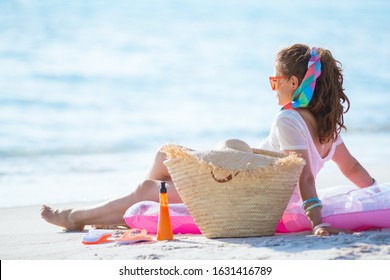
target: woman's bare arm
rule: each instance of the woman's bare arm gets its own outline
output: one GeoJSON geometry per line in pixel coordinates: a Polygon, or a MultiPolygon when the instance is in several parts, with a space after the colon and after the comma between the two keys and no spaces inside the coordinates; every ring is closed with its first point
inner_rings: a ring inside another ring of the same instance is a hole
{"type": "Polygon", "coordinates": [[[370,186],[374,183],[372,178],[365,168],[353,157],[349,151],[344,143],[340,143],[342,144],[337,145],[334,155],[332,159],[338,166],[341,171],[344,175],[347,178],[353,183],[360,188],[362,188],[370,186]]]}

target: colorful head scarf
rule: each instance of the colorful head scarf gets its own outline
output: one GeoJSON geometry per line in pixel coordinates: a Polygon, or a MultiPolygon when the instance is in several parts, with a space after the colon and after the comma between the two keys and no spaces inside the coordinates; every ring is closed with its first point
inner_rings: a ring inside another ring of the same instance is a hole
{"type": "Polygon", "coordinates": [[[281,110],[289,109],[307,107],[310,102],[312,98],[316,83],[316,79],[320,76],[321,72],[321,64],[317,48],[311,48],[311,55],[310,59],[308,63],[308,69],[301,84],[294,93],[291,102],[283,106],[281,110]]]}

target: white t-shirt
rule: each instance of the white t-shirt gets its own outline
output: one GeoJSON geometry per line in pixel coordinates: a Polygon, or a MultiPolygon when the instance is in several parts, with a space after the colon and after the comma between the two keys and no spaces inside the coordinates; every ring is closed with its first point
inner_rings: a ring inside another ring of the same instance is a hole
{"type": "Polygon", "coordinates": [[[307,150],[310,163],[314,178],[316,177],[318,173],[327,161],[331,159],[333,156],[337,145],[343,142],[343,141],[340,135],[333,144],[327,156],[323,158],[320,155],[314,143],[309,130],[304,120],[296,110],[283,110],[278,113],[275,118],[269,135],[265,140],[260,143],[259,148],[269,150],[281,152],[287,150],[307,150]]]}

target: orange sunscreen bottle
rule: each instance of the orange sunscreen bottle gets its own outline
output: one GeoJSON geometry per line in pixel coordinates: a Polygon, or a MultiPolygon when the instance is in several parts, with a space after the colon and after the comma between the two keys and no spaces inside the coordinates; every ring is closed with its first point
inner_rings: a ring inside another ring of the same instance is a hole
{"type": "Polygon", "coordinates": [[[160,210],[158,219],[158,223],[157,240],[172,240],[173,238],[172,226],[171,225],[169,212],[168,203],[168,196],[166,186],[165,187],[166,182],[161,182],[160,192],[159,196],[160,204],[160,210]]]}

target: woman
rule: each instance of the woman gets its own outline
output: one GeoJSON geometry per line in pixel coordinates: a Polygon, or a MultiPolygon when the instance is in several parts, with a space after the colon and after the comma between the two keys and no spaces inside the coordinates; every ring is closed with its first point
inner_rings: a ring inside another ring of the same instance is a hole
{"type": "MultiPolygon", "coordinates": [[[[307,45],[297,44],[281,50],[276,57],[275,70],[275,76],[270,78],[272,89],[277,91],[278,103],[283,109],[276,117],[268,137],[260,146],[265,149],[278,150],[286,153],[295,152],[307,161],[298,183],[298,188],[303,207],[311,223],[315,235],[327,235],[342,232],[350,232],[345,230],[334,228],[326,223],[322,223],[321,210],[321,202],[318,198],[315,185],[315,178],[325,162],[331,159],[336,163],[344,175],[357,186],[361,188],[371,186],[375,181],[353,156],[349,152],[340,135],[341,128],[345,128],[343,114],[348,111],[350,103],[343,90],[343,77],[340,63],[334,59],[330,51],[320,48],[310,49],[307,45]],[[342,107],[345,102],[347,107],[342,107]]],[[[298,199],[293,195],[290,205],[298,199]]]]}
{"type": "MultiPolygon", "coordinates": [[[[343,115],[349,108],[349,101],[342,88],[343,80],[340,64],[327,49],[311,49],[305,45],[298,44],[281,50],[277,56],[275,66],[275,76],[270,78],[272,89],[276,90],[279,105],[283,106],[282,110],[276,117],[269,136],[260,146],[262,148],[290,153],[295,152],[307,161],[298,183],[298,189],[307,215],[311,223],[315,235],[326,235],[349,231],[342,229],[335,228],[328,224],[322,222],[320,202],[317,195],[315,183],[315,178],[325,162],[330,159],[335,161],[345,176],[359,187],[369,187],[374,181],[370,175],[348,151],[339,134],[344,125],[343,115]],[[342,107],[345,102],[346,108],[342,107]]],[[[124,225],[123,215],[130,206],[140,201],[147,200],[158,201],[158,189],[162,180],[167,182],[169,199],[171,203],[180,203],[181,199],[175,188],[167,169],[163,163],[166,157],[161,151],[157,151],[155,158],[145,180],[130,194],[90,208],[60,209],[53,209],[45,205],[41,209],[42,219],[71,231],[83,229],[85,225],[124,225]]]]}

